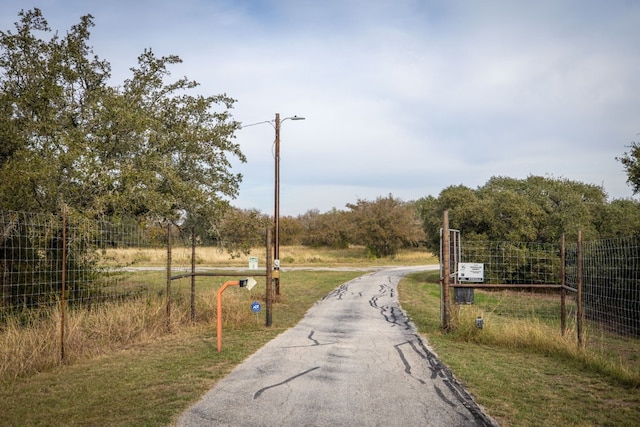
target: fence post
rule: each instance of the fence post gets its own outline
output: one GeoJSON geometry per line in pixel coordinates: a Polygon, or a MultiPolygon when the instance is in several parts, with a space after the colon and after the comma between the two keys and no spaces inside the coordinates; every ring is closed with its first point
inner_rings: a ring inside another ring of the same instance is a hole
{"type": "Polygon", "coordinates": [[[271,229],[267,226],[266,239],[266,293],[265,297],[266,313],[266,320],[265,325],[269,328],[272,324],[272,318],[273,282],[272,284],[273,276],[272,272],[273,266],[271,249],[272,243],[271,229]]]}
{"type": "Polygon", "coordinates": [[[443,267],[443,275],[442,279],[443,291],[443,321],[441,326],[445,331],[449,331],[451,327],[450,320],[450,298],[449,291],[450,261],[450,239],[449,228],[448,209],[443,212],[442,256],[441,262],[443,267]]]}
{"type": "Polygon", "coordinates": [[[581,230],[578,230],[577,255],[577,335],[578,345],[581,349],[584,345],[583,340],[583,268],[582,238],[581,230]]]}
{"type": "Polygon", "coordinates": [[[67,212],[65,204],[62,208],[62,255],[61,278],[61,285],[60,314],[61,318],[60,325],[60,352],[61,362],[64,362],[65,358],[65,344],[66,304],[66,276],[67,254],[66,248],[67,246],[67,237],[66,233],[67,225],[67,212]]]}
{"type": "Polygon", "coordinates": [[[560,296],[561,318],[561,334],[564,336],[566,329],[566,291],[565,287],[566,283],[566,244],[565,235],[563,232],[561,239],[561,292],[560,296]]]}
{"type": "Polygon", "coordinates": [[[192,248],[191,255],[191,299],[190,303],[191,307],[191,321],[195,320],[195,281],[196,249],[196,243],[195,228],[192,228],[191,233],[191,244],[192,248]]]}
{"type": "Polygon", "coordinates": [[[170,330],[171,320],[170,322],[171,312],[171,274],[172,252],[172,241],[171,222],[169,222],[167,226],[167,269],[166,274],[167,278],[166,289],[166,296],[167,300],[166,305],[167,329],[170,330]]]}

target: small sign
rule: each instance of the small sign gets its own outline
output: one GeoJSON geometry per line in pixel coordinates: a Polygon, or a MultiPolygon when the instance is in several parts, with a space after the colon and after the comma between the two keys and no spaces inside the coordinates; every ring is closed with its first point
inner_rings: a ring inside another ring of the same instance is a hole
{"type": "Polygon", "coordinates": [[[251,310],[255,313],[259,313],[261,310],[261,305],[258,301],[254,301],[251,305],[251,310]]]}
{"type": "Polygon", "coordinates": [[[258,257],[250,257],[248,258],[249,262],[249,269],[258,269],[258,257]]]}
{"type": "Polygon", "coordinates": [[[461,282],[484,282],[484,263],[458,263],[458,277],[461,282]]]}

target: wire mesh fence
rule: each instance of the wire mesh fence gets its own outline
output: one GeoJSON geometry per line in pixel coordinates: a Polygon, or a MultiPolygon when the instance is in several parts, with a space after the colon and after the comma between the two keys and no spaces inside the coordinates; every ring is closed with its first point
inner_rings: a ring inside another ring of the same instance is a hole
{"type": "Polygon", "coordinates": [[[577,291],[578,287],[578,265],[581,261],[582,298],[584,318],[593,338],[604,332],[611,332],[623,337],[640,337],[640,236],[574,243],[567,247],[566,256],[566,285],[577,291]]]}
{"type": "Polygon", "coordinates": [[[460,263],[482,263],[484,268],[484,279],[481,288],[474,289],[473,306],[478,313],[489,313],[506,318],[532,319],[561,322],[561,302],[560,298],[561,268],[560,245],[525,242],[501,242],[465,241],[461,244],[460,263]]]}
{"type": "Polygon", "coordinates": [[[134,223],[123,223],[117,224],[98,221],[89,221],[69,215],[60,216],[17,212],[0,212],[0,320],[8,316],[35,310],[58,304],[63,296],[69,306],[88,306],[142,294],[150,291],[148,284],[137,279],[125,269],[139,261],[144,249],[166,247],[166,232],[159,226],[142,227],[134,223]]]}
{"type": "MultiPolygon", "coordinates": [[[[505,321],[512,319],[525,319],[544,322],[562,333],[569,331],[576,333],[580,344],[603,349],[607,347],[620,347],[620,340],[640,338],[640,236],[584,242],[579,241],[569,244],[563,251],[563,245],[531,243],[461,241],[458,260],[453,255],[451,265],[455,269],[454,261],[484,264],[484,279],[482,283],[470,284],[458,284],[454,269],[452,285],[456,291],[473,289],[473,299],[467,302],[467,309],[479,314],[489,314],[505,321]]],[[[458,311],[465,309],[464,303],[458,305],[458,311]]]]}

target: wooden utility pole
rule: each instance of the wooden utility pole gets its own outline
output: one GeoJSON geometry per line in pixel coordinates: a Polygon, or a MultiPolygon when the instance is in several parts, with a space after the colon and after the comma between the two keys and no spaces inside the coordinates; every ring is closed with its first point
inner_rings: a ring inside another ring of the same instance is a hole
{"type": "Polygon", "coordinates": [[[273,266],[271,252],[271,231],[268,227],[266,238],[266,287],[265,301],[266,319],[265,325],[269,328],[272,324],[272,319],[273,281],[273,266]]]}
{"type": "Polygon", "coordinates": [[[275,270],[274,279],[275,291],[276,295],[280,295],[280,286],[279,271],[280,267],[279,244],[280,244],[279,231],[280,201],[280,123],[281,125],[279,113],[275,113],[275,183],[274,206],[274,250],[273,254],[274,270],[275,270]]]}

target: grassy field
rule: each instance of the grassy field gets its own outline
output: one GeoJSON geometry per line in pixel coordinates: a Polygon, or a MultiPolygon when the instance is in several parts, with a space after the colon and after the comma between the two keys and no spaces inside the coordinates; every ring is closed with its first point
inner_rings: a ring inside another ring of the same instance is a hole
{"type": "MultiPolygon", "coordinates": [[[[260,283],[252,292],[231,287],[224,294],[223,352],[217,353],[215,327],[215,292],[226,277],[199,278],[195,321],[190,321],[188,279],[175,281],[171,321],[167,325],[164,300],[161,294],[122,304],[106,305],[68,314],[68,357],[65,364],[59,364],[56,346],[56,321],[35,323],[31,329],[7,324],[0,331],[0,425],[167,425],[235,366],[275,336],[297,323],[312,305],[336,287],[364,272],[332,271],[286,271],[282,273],[281,294],[274,305],[272,328],[264,327],[264,309],[257,317],[250,310],[251,301],[263,299],[264,284],[260,283]]],[[[556,325],[528,321],[524,318],[501,322],[502,316],[485,315],[485,329],[479,330],[473,326],[475,314],[472,310],[460,311],[456,333],[444,334],[439,329],[439,295],[436,272],[413,274],[401,282],[399,293],[402,305],[435,351],[491,415],[505,426],[554,425],[560,426],[589,425],[627,426],[640,424],[640,341],[610,338],[611,346],[624,347],[630,358],[623,363],[605,352],[578,351],[572,338],[558,338],[556,325]]],[[[343,266],[415,265],[436,263],[433,257],[420,251],[403,253],[393,259],[371,261],[360,247],[345,252],[281,248],[281,257],[290,256],[288,265],[343,266]]],[[[113,254],[112,263],[135,265],[161,265],[161,254],[155,260],[150,253],[131,252],[113,254]]],[[[161,289],[166,275],[162,271],[134,273],[135,280],[161,289]]],[[[230,263],[227,255],[213,263],[214,253],[201,252],[203,259],[198,265],[215,267],[230,263]]],[[[477,294],[478,300],[490,303],[495,296],[477,294]]],[[[498,299],[503,306],[513,305],[505,302],[508,295],[498,299]]],[[[233,261],[244,268],[247,259],[233,261]]]]}
{"type": "MultiPolygon", "coordinates": [[[[640,425],[640,365],[636,359],[618,360],[600,352],[578,350],[574,336],[561,337],[556,324],[524,318],[485,314],[484,329],[475,328],[475,313],[471,310],[461,311],[457,331],[445,335],[439,328],[439,279],[437,271],[412,275],[404,279],[398,289],[401,304],[441,358],[476,397],[477,401],[504,426],[623,426],[640,425]]],[[[626,348],[629,353],[640,354],[640,340],[626,339],[626,348]]],[[[619,346],[621,338],[610,337],[610,345],[619,346]]],[[[535,308],[539,301],[531,303],[535,308]]],[[[492,296],[479,296],[488,299],[492,296]]]]}

